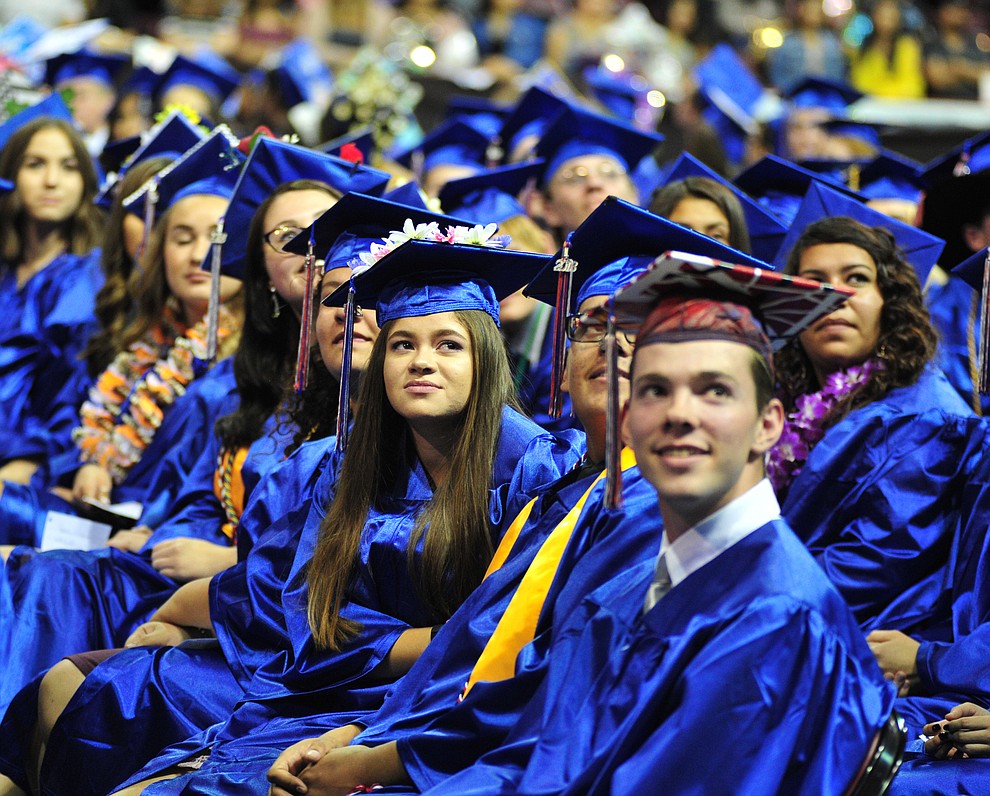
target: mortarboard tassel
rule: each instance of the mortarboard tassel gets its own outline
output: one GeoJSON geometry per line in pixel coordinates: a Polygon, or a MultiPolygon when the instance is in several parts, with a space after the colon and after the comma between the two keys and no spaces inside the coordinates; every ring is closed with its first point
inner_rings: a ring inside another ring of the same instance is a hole
{"type": "Polygon", "coordinates": [[[560,418],[563,400],[561,381],[563,374],[565,355],[565,333],[568,313],[571,305],[571,297],[574,273],[577,268],[577,261],[569,257],[572,236],[569,234],[563,244],[561,257],[557,259],[553,269],[558,273],[558,282],[555,307],[551,375],[551,392],[548,413],[552,418],[560,418]]]}
{"type": "Polygon", "coordinates": [[[605,442],[606,474],[604,505],[606,509],[616,509],[622,507],[622,445],[619,428],[620,420],[618,356],[618,345],[616,337],[616,321],[614,311],[614,299],[610,299],[608,305],[608,314],[605,342],[607,393],[606,437],[605,442]]]}
{"type": "Polygon", "coordinates": [[[861,188],[861,168],[858,163],[854,163],[849,166],[847,173],[847,184],[850,190],[855,192],[859,192],[861,188]]]}
{"type": "Polygon", "coordinates": [[[207,359],[211,361],[217,356],[218,339],[221,267],[222,247],[227,237],[223,229],[223,219],[221,219],[211,234],[212,252],[210,265],[211,283],[211,288],[207,314],[207,359]]]}
{"type": "Polygon", "coordinates": [[[953,177],[957,177],[969,175],[971,171],[969,164],[970,156],[968,145],[960,154],[959,158],[953,169],[953,177]]]}
{"type": "Polygon", "coordinates": [[[311,225],[305,264],[305,271],[306,289],[304,297],[300,329],[296,369],[294,381],[294,389],[297,394],[302,393],[308,384],[310,351],[313,320],[313,282],[315,274],[316,259],[314,254],[315,242],[315,226],[311,225]]]}
{"type": "Polygon", "coordinates": [[[990,357],[987,352],[990,348],[990,319],[987,314],[990,310],[990,271],[990,249],[988,249],[987,256],[984,264],[982,286],[980,297],[980,307],[981,313],[980,318],[978,364],[978,390],[981,395],[987,395],[990,391],[990,357]]]}
{"type": "Polygon", "coordinates": [[[336,434],[336,451],[345,451],[348,441],[351,385],[351,365],[355,318],[359,315],[360,310],[356,305],[356,293],[351,279],[345,306],[345,318],[342,359],[336,434]]]}

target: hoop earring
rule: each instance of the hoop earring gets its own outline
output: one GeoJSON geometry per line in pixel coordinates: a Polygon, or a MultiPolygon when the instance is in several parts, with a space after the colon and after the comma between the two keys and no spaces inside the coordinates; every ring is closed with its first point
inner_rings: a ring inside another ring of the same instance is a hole
{"type": "Polygon", "coordinates": [[[281,306],[274,284],[269,287],[272,304],[272,312],[271,317],[274,319],[280,318],[281,306]]]}

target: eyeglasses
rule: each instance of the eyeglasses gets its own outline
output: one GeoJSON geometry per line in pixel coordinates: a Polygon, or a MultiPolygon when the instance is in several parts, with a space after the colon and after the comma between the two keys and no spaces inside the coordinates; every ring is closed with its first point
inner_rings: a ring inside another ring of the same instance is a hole
{"type": "MultiPolygon", "coordinates": [[[[590,343],[599,343],[607,337],[607,314],[602,308],[596,308],[589,311],[569,315],[567,319],[566,334],[569,340],[573,342],[590,343]]],[[[635,346],[636,332],[618,329],[618,332],[628,345],[635,346]]]]}
{"type": "Polygon", "coordinates": [[[285,247],[301,233],[303,229],[297,226],[281,225],[263,235],[265,240],[276,252],[285,253],[285,247]]]}
{"type": "Polygon", "coordinates": [[[581,165],[568,168],[558,172],[555,179],[565,185],[575,186],[586,184],[592,174],[604,181],[614,181],[626,176],[627,172],[619,164],[606,162],[600,164],[593,168],[581,165]]]}

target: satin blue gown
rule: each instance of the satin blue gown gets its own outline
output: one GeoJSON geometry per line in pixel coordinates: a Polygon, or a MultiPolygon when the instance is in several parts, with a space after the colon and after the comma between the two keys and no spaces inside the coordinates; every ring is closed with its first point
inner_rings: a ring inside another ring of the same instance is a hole
{"type": "Polygon", "coordinates": [[[774,520],[753,532],[679,583],[644,616],[643,601],[654,574],[654,561],[644,561],[595,590],[555,629],[544,686],[501,749],[430,790],[430,794],[565,794],[721,792],[811,794],[842,793],[863,761],[875,734],[890,713],[894,698],[846,605],[784,521],[774,520]]]}
{"type": "Polygon", "coordinates": [[[974,351],[978,350],[980,316],[979,295],[962,279],[950,275],[945,285],[932,285],[928,288],[927,301],[932,322],[940,335],[938,363],[952,385],[968,406],[972,406],[978,397],[983,415],[990,415],[990,396],[975,396],[970,367],[970,338],[973,343],[974,351]]]}
{"type": "Polygon", "coordinates": [[[963,491],[981,456],[983,441],[982,421],[971,413],[938,369],[929,366],[915,384],[893,390],[886,397],[854,411],[830,429],[812,451],[805,466],[790,487],[781,510],[852,609],[863,630],[892,629],[928,637],[945,633],[950,614],[939,598],[947,574],[952,542],[960,516],[963,491]]]}
{"type": "Polygon", "coordinates": [[[78,422],[78,407],[86,397],[89,381],[85,362],[80,356],[97,324],[94,314],[94,298],[104,281],[100,263],[100,249],[86,255],[62,254],[18,289],[14,269],[0,267],[0,462],[23,458],[46,459],[70,448],[72,430],[78,422]]]}
{"type": "MultiPolygon", "coordinates": [[[[182,490],[164,523],[157,527],[140,552],[132,553],[108,547],[94,551],[57,550],[40,553],[34,547],[20,546],[14,550],[0,576],[0,669],[3,673],[0,691],[0,714],[20,688],[68,654],[122,646],[128,636],[178,588],[179,583],[157,571],[151,564],[151,550],[157,543],[176,537],[196,538],[221,545],[232,544],[220,530],[227,519],[222,505],[212,490],[220,443],[214,435],[182,485],[182,490]]],[[[282,459],[282,451],[291,440],[292,430],[270,421],[264,435],[252,445],[241,472],[246,502],[264,473],[282,459]]],[[[250,518],[244,532],[248,533],[258,520],[250,518]]]]}
{"type": "MultiPolygon", "coordinates": [[[[283,591],[266,605],[284,618],[262,622],[267,660],[256,667],[246,689],[241,684],[241,703],[227,721],[168,751],[133,777],[138,780],[194,751],[211,745],[219,762],[228,748],[235,753],[248,727],[252,741],[264,722],[274,725],[285,722],[284,736],[295,733],[294,717],[309,715],[322,704],[332,704],[349,719],[378,708],[390,685],[371,675],[405,629],[432,624],[431,614],[418,595],[407,570],[406,545],[417,515],[433,495],[419,463],[410,472],[403,496],[390,501],[390,506],[371,510],[361,544],[359,573],[344,613],[362,625],[361,635],[332,657],[313,648],[306,616],[307,594],[305,569],[314,547],[334,476],[330,466],[322,478],[324,491],[315,498],[284,583],[283,591]],[[284,634],[280,648],[272,645],[284,620],[284,634]]],[[[513,518],[532,492],[555,480],[576,461],[580,451],[545,432],[530,421],[507,408],[503,416],[503,426],[490,495],[490,516],[494,529],[507,517],[513,518]]],[[[146,657],[149,653],[130,649],[98,667],[73,699],[63,719],[90,698],[100,682],[123,688],[119,671],[133,652],[146,657]]],[[[57,749],[64,737],[68,746],[79,746],[74,733],[64,732],[62,720],[53,734],[42,777],[49,792],[58,792],[57,776],[67,769],[57,749]]],[[[146,701],[138,721],[161,747],[160,722],[146,712],[146,701]]],[[[130,739],[141,735],[141,729],[130,726],[115,736],[130,739]]],[[[208,791],[216,787],[213,775],[201,777],[208,791]]],[[[107,736],[102,733],[98,744],[107,744],[107,736]]]]}

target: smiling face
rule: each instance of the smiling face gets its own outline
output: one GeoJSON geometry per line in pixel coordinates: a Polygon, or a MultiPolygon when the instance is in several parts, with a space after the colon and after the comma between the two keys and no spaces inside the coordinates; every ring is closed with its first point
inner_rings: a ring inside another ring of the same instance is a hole
{"type": "Polygon", "coordinates": [[[297,317],[301,316],[306,293],[305,256],[276,250],[267,239],[268,234],[280,228],[304,229],[336,203],[336,199],[324,191],[307,189],[287,192],[274,197],[266,212],[263,221],[266,238],[263,244],[265,268],[268,274],[270,284],[297,317]]]}
{"type": "Polygon", "coordinates": [[[396,319],[389,328],[384,365],[384,378],[387,396],[394,410],[413,427],[431,426],[440,421],[447,425],[463,413],[470,397],[473,383],[473,360],[471,334],[452,311],[427,316],[396,319]]]}
{"type": "Polygon", "coordinates": [[[23,209],[28,219],[40,223],[61,223],[66,221],[79,209],[84,190],[84,182],[79,162],[71,142],[63,131],[55,127],[45,127],[35,132],[27,146],[16,174],[16,189],[23,209]]]}
{"type": "Polygon", "coordinates": [[[635,353],[630,397],[622,422],[623,439],[634,449],[640,471],[656,489],[668,536],[672,539],[755,486],[763,477],[763,457],[781,434],[784,410],[775,398],[758,410],[752,360],[756,353],[745,344],[721,340],[696,340],[677,343],[654,343],[639,348],[635,353]]]}
{"type": "MultiPolygon", "coordinates": [[[[343,307],[334,307],[324,306],[321,302],[316,321],[316,335],[322,359],[326,368],[339,379],[342,369],[345,312],[343,307]]],[[[380,331],[376,321],[376,312],[372,309],[362,308],[361,315],[355,319],[351,363],[352,371],[363,372],[366,368],[372,347],[380,331]]],[[[350,278],[351,269],[345,267],[330,270],[323,275],[320,285],[320,302],[327,297],[350,278]]]]}
{"type": "MultiPolygon", "coordinates": [[[[205,315],[209,302],[211,287],[211,277],[209,272],[202,269],[201,264],[208,250],[211,236],[228,204],[226,199],[212,195],[192,195],[179,200],[171,207],[168,215],[163,252],[166,279],[170,293],[179,301],[187,325],[194,325],[205,315]]],[[[230,277],[222,276],[220,282],[220,301],[228,301],[241,289],[241,282],[230,277]]]]}
{"type": "Polygon", "coordinates": [[[798,337],[821,385],[828,374],[847,367],[860,364],[874,355],[877,349],[881,328],[881,317],[884,301],[878,283],[877,266],[870,254],[860,247],[846,243],[828,243],[811,246],[802,252],[796,273],[800,276],[855,290],[855,294],[837,310],[816,323],[798,337]]]}

